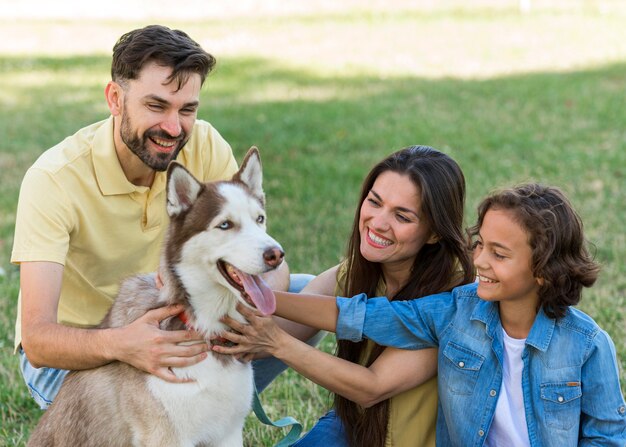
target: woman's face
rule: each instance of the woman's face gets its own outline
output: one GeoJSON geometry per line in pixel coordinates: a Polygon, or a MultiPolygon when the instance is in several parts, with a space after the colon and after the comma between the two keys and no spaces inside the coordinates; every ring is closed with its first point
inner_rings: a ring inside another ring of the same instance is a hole
{"type": "Polygon", "coordinates": [[[425,244],[433,243],[437,240],[422,217],[420,191],[408,176],[390,171],[386,171],[379,175],[365,199],[361,205],[359,222],[360,242],[360,252],[368,261],[382,263],[385,267],[410,270],[416,255],[425,244]]]}

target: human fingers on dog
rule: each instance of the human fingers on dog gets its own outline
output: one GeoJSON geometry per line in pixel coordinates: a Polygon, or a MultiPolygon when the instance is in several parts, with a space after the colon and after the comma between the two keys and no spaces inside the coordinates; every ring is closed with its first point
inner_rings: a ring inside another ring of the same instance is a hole
{"type": "Polygon", "coordinates": [[[186,330],[168,331],[164,331],[167,341],[173,343],[178,343],[189,342],[200,341],[204,340],[204,335],[201,333],[193,329],[184,329],[186,330]]]}
{"type": "Polygon", "coordinates": [[[225,315],[221,320],[222,322],[234,330],[240,333],[244,333],[249,327],[249,325],[240,322],[227,315],[225,315]]]}
{"type": "Polygon", "coordinates": [[[184,305],[180,304],[174,305],[166,306],[150,310],[144,316],[140,318],[154,325],[158,325],[161,321],[165,319],[179,314],[184,311],[184,305]]]}
{"type": "Polygon", "coordinates": [[[270,354],[281,345],[281,330],[273,321],[271,317],[262,317],[258,327],[252,325],[247,325],[236,322],[229,321],[237,332],[228,331],[221,334],[222,337],[236,344],[235,346],[227,347],[212,345],[211,349],[217,352],[234,355],[237,354],[270,354]]]}
{"type": "Polygon", "coordinates": [[[266,353],[268,345],[262,334],[258,334],[253,328],[246,329],[247,325],[243,325],[246,334],[233,331],[225,331],[220,334],[220,337],[232,343],[233,344],[225,346],[221,344],[211,344],[211,350],[224,354],[234,355],[238,359],[242,359],[243,356],[248,356],[248,361],[253,358],[258,353],[266,353]]]}
{"type": "Polygon", "coordinates": [[[247,339],[244,335],[236,332],[230,331],[225,331],[220,334],[221,337],[237,345],[244,343],[247,339]]]}
{"type": "Polygon", "coordinates": [[[238,360],[240,356],[244,354],[249,353],[249,349],[246,345],[237,343],[236,339],[240,341],[242,340],[241,336],[236,336],[238,335],[231,332],[224,332],[220,336],[234,343],[234,345],[228,346],[221,345],[215,344],[211,346],[211,350],[222,354],[234,355],[238,360]]]}
{"type": "Polygon", "coordinates": [[[241,314],[249,321],[251,319],[255,317],[259,317],[264,316],[258,309],[250,307],[245,305],[240,302],[238,302],[236,306],[237,311],[241,314]]]}
{"type": "Polygon", "coordinates": [[[166,353],[167,350],[156,349],[153,353],[154,357],[146,363],[133,365],[139,369],[161,378],[169,382],[180,383],[191,381],[183,377],[177,377],[171,370],[172,367],[183,367],[195,364],[203,360],[207,357],[208,353],[204,351],[193,356],[183,357],[172,355],[166,353]]]}
{"type": "Polygon", "coordinates": [[[207,358],[209,352],[203,351],[194,355],[177,356],[179,355],[166,357],[162,358],[162,366],[167,367],[178,367],[176,368],[191,366],[196,364],[207,358]]]}
{"type": "MultiPolygon", "coordinates": [[[[162,335],[155,338],[154,351],[161,357],[192,357],[201,353],[209,350],[208,344],[204,338],[193,338],[189,339],[185,331],[163,331],[162,335]]],[[[196,337],[196,335],[191,334],[191,336],[196,337]]]]}
{"type": "Polygon", "coordinates": [[[179,377],[173,372],[171,368],[167,367],[161,367],[152,372],[152,374],[168,382],[173,383],[187,383],[194,382],[194,380],[186,377],[179,377]]]}
{"type": "Polygon", "coordinates": [[[256,309],[252,309],[239,303],[237,305],[237,310],[245,316],[248,322],[248,325],[244,325],[244,331],[240,330],[238,331],[248,334],[253,334],[256,336],[261,335],[266,338],[271,333],[276,332],[277,326],[271,315],[265,315],[256,309]]]}
{"type": "Polygon", "coordinates": [[[212,344],[210,349],[221,354],[231,355],[236,359],[243,362],[248,362],[254,359],[257,353],[264,352],[264,349],[260,348],[254,344],[251,345],[247,343],[247,336],[230,331],[221,333],[220,337],[233,343],[232,345],[212,344]]]}
{"type": "Polygon", "coordinates": [[[173,356],[180,357],[192,357],[200,354],[209,350],[209,345],[206,340],[203,339],[202,341],[195,341],[190,344],[182,344],[178,343],[174,345],[173,349],[171,351],[173,356]]]}

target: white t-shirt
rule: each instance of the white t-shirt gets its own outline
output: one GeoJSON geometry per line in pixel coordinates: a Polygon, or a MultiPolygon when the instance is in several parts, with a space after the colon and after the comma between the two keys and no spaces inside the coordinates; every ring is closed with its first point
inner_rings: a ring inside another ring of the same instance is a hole
{"type": "Polygon", "coordinates": [[[485,443],[485,447],[529,447],[530,445],[525,414],[522,387],[522,373],[523,367],[522,354],[524,350],[526,339],[513,339],[503,330],[504,353],[503,364],[503,378],[499,397],[497,403],[493,421],[485,443]]]}

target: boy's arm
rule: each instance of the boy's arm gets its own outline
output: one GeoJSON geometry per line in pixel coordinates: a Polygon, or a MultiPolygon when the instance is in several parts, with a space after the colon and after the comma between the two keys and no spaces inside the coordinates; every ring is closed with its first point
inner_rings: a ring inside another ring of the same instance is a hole
{"type": "Polygon", "coordinates": [[[367,338],[381,345],[405,349],[419,349],[438,346],[438,335],[443,328],[453,320],[455,305],[453,293],[442,293],[436,295],[405,301],[390,301],[386,298],[375,298],[369,299],[363,294],[350,298],[337,298],[338,317],[336,329],[337,338],[355,341],[367,338]]]}
{"type": "Polygon", "coordinates": [[[275,314],[293,321],[313,327],[337,333],[339,339],[357,341],[368,338],[382,345],[406,349],[420,349],[438,346],[438,340],[436,323],[447,324],[452,318],[454,311],[454,301],[451,293],[444,293],[414,300],[390,302],[387,298],[377,298],[369,299],[363,294],[350,298],[334,297],[323,295],[281,293],[275,291],[277,306],[275,314]],[[432,317],[438,313],[437,319],[432,317]]]}
{"type": "Polygon", "coordinates": [[[582,367],[581,425],[580,432],[579,446],[596,446],[596,445],[621,447],[626,446],[626,405],[620,388],[619,373],[614,344],[606,332],[600,330],[594,340],[591,355],[582,367]]]}

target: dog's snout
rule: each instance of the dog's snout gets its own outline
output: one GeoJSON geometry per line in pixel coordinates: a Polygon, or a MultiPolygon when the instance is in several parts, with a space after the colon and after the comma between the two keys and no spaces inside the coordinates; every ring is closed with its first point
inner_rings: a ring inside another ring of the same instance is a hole
{"type": "Polygon", "coordinates": [[[272,247],[274,248],[269,248],[265,251],[263,255],[266,265],[273,267],[277,267],[282,261],[284,257],[284,253],[280,248],[272,247]]]}

